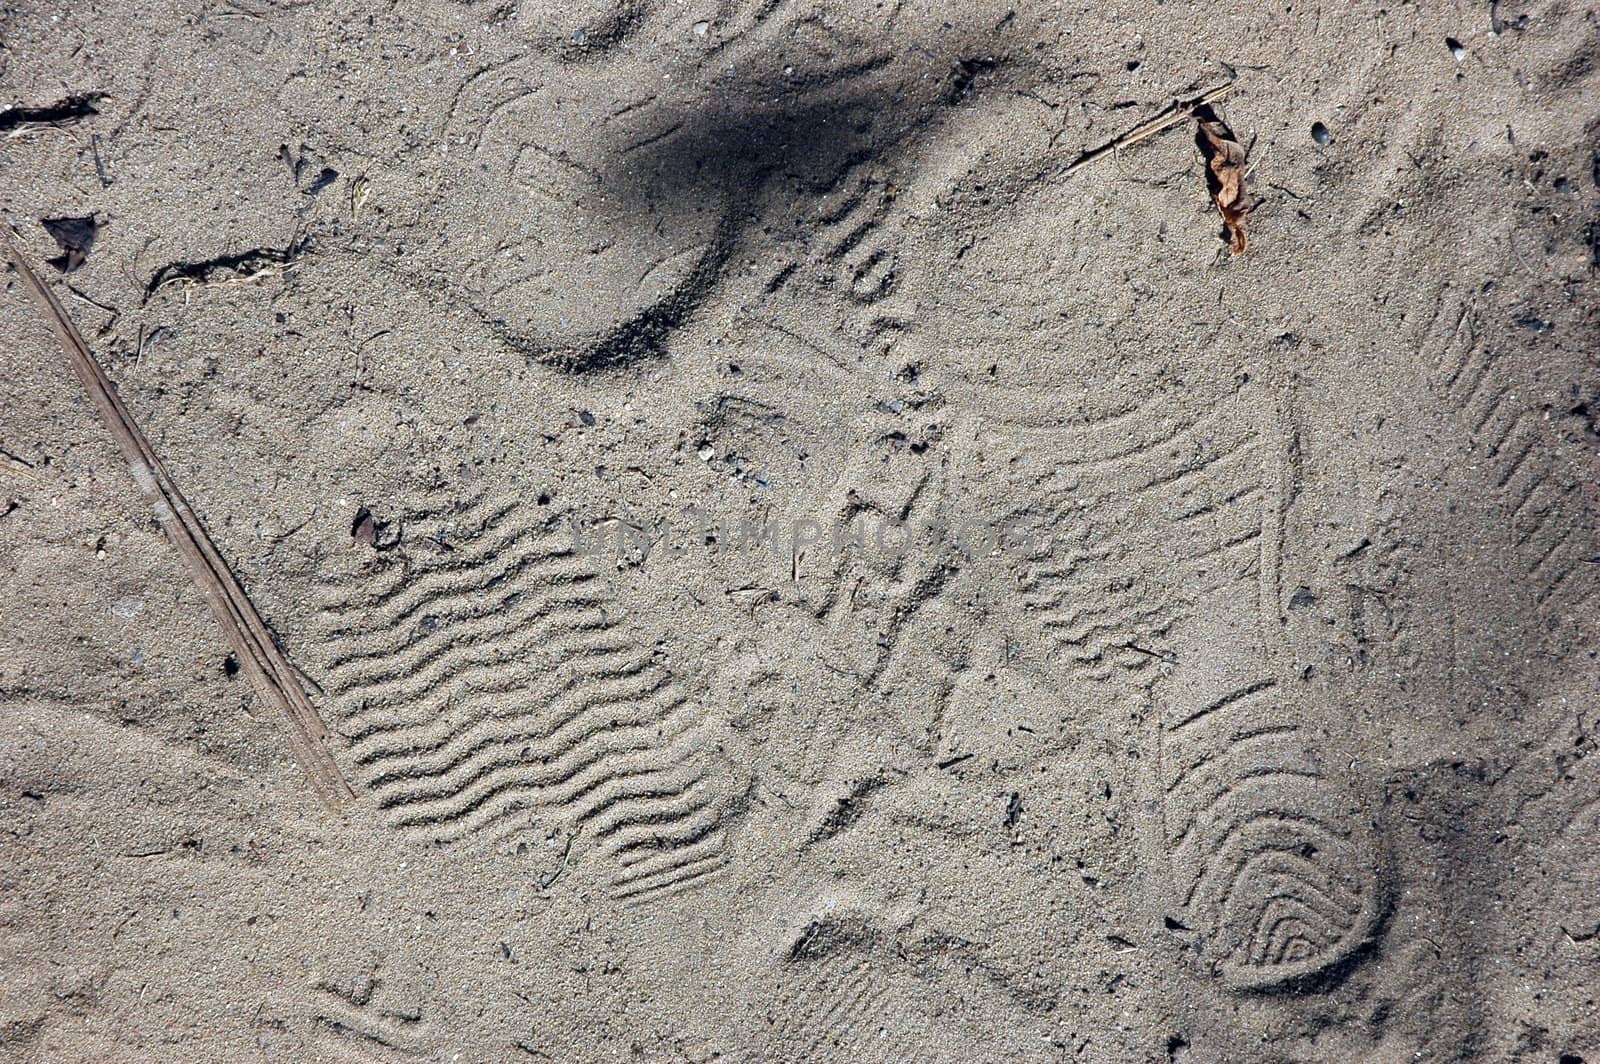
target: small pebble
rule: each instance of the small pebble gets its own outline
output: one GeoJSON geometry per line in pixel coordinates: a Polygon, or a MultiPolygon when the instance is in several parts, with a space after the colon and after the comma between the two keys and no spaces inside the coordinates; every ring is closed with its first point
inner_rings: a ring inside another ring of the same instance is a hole
{"type": "Polygon", "coordinates": [[[1467,55],[1467,51],[1463,45],[1456,39],[1452,37],[1447,37],[1444,42],[1450,50],[1456,62],[1460,63],[1464,61],[1467,55]]]}
{"type": "Polygon", "coordinates": [[[1314,123],[1311,129],[1311,135],[1313,139],[1317,144],[1325,146],[1331,143],[1331,134],[1327,126],[1323,123],[1319,121],[1314,123]]]}

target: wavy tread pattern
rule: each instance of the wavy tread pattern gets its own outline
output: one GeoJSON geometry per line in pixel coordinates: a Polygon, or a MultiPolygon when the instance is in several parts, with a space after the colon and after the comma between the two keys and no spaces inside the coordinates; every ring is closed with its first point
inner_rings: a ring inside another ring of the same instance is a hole
{"type": "Polygon", "coordinates": [[[530,811],[554,811],[612,863],[611,888],[617,897],[643,901],[699,885],[721,872],[727,861],[727,824],[738,778],[722,738],[652,651],[636,644],[618,622],[591,564],[571,550],[570,537],[553,530],[515,499],[484,496],[442,514],[421,514],[404,525],[402,546],[330,586],[324,611],[325,687],[344,706],[344,730],[359,777],[392,827],[435,844],[453,843],[481,833],[514,834],[530,811]]]}

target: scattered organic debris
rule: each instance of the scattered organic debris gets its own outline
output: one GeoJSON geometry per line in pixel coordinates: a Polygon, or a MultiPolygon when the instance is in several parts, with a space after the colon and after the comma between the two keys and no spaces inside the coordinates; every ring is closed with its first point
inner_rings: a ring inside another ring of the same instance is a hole
{"type": "Polygon", "coordinates": [[[558,867],[550,876],[540,878],[540,890],[548,890],[556,884],[567,871],[571,863],[570,859],[574,839],[577,837],[575,832],[567,836],[558,867]]]}
{"type": "Polygon", "coordinates": [[[365,507],[360,507],[352,523],[351,535],[354,540],[370,547],[376,547],[378,532],[378,525],[370,510],[365,507]]]}
{"type": "Polygon", "coordinates": [[[136,345],[136,359],[141,360],[146,351],[164,341],[174,338],[177,334],[176,330],[166,325],[160,325],[148,331],[141,324],[136,345]]]}
{"type": "Polygon", "coordinates": [[[40,107],[18,106],[0,110],[0,137],[9,139],[42,129],[64,129],[98,113],[95,103],[104,98],[104,93],[88,93],[70,96],[54,104],[40,107]]]}
{"type": "Polygon", "coordinates": [[[123,404],[114,387],[50,288],[46,286],[15,245],[10,233],[0,227],[0,251],[8,258],[59,340],[75,372],[123,452],[137,485],[152,501],[157,518],[187,564],[260,698],[283,714],[288,726],[289,745],[319,798],[334,811],[353,799],[353,792],[328,748],[329,732],[303,690],[294,667],[228,567],[147,440],[123,404]]]}
{"type": "Polygon", "coordinates": [[[387,551],[399,545],[400,535],[386,536],[390,527],[390,522],[379,521],[366,506],[359,507],[351,526],[351,536],[355,541],[380,552],[387,551]]]}
{"type": "Polygon", "coordinates": [[[40,220],[41,224],[54,240],[62,252],[60,256],[46,261],[53,266],[63,273],[75,272],[87,259],[99,229],[94,215],[81,217],[65,217],[40,220]]]}
{"type": "Polygon", "coordinates": [[[120,309],[96,299],[68,282],[62,282],[70,294],[79,300],[107,314],[108,318],[96,331],[97,337],[102,337],[112,329],[123,315],[120,309]]]}
{"type": "Polygon", "coordinates": [[[352,216],[359,216],[363,208],[369,201],[371,194],[371,183],[365,175],[360,175],[350,184],[350,212],[352,216]]]}
{"type": "Polygon", "coordinates": [[[30,479],[35,477],[32,464],[0,448],[0,471],[30,479]]]}
{"type": "Polygon", "coordinates": [[[1234,253],[1239,254],[1247,249],[1245,225],[1251,202],[1245,188],[1246,153],[1231,129],[1216,113],[1209,103],[1201,103],[1192,112],[1198,124],[1196,142],[1207,164],[1207,182],[1211,197],[1220,212],[1234,253]]]}
{"type": "Polygon", "coordinates": [[[1231,81],[1210,90],[1187,102],[1174,102],[1156,116],[1101,146],[1085,152],[1064,168],[1062,176],[1068,176],[1098,160],[1156,135],[1194,116],[1199,108],[1206,107],[1232,90],[1235,83],[1231,81]]]}
{"type": "Polygon", "coordinates": [[[102,188],[109,188],[115,181],[109,174],[101,154],[99,134],[91,134],[90,140],[92,153],[98,180],[102,188]]]}
{"type": "Polygon", "coordinates": [[[1062,176],[1066,177],[1091,164],[1122,149],[1155,136],[1192,118],[1198,122],[1197,141],[1208,164],[1207,181],[1214,201],[1223,215],[1231,245],[1237,254],[1246,247],[1244,224],[1251,203],[1244,190],[1245,152],[1227,125],[1218,116],[1211,105],[1232,90],[1235,83],[1230,81],[1186,101],[1176,101],[1154,117],[1106,143],[1083,153],[1063,169],[1062,176]]]}
{"type": "Polygon", "coordinates": [[[158,269],[147,284],[144,299],[145,304],[160,290],[170,285],[212,288],[247,284],[265,277],[282,276],[295,267],[303,255],[303,246],[297,239],[282,249],[258,247],[245,251],[192,262],[174,262],[158,269]]]}
{"type": "Polygon", "coordinates": [[[1008,829],[1014,828],[1018,823],[1025,809],[1018,792],[1011,792],[1009,796],[1003,825],[1008,829]]]}

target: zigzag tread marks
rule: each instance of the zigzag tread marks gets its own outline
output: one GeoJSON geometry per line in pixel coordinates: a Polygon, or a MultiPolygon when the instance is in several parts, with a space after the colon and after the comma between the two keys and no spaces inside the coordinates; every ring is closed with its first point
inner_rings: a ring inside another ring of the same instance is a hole
{"type": "Polygon", "coordinates": [[[573,675],[619,679],[642,674],[653,656],[645,653],[643,665],[637,660],[640,652],[621,637],[613,626],[593,626],[572,631],[556,646],[566,671],[534,668],[524,663],[489,673],[491,680],[459,679],[444,689],[437,685],[411,700],[362,697],[347,716],[347,735],[359,761],[366,762],[397,742],[404,749],[432,750],[453,738],[461,713],[444,720],[438,713],[437,706],[462,706],[462,712],[481,710],[480,716],[503,716],[519,712],[514,706],[507,707],[503,696],[514,692],[531,693],[534,700],[568,697],[573,675]],[[420,706],[432,713],[419,719],[402,713],[420,706]],[[596,663],[593,672],[582,669],[589,662],[596,663]]]}
{"type": "Polygon", "coordinates": [[[728,865],[727,843],[720,828],[714,835],[657,859],[649,868],[631,868],[615,880],[612,890],[612,897],[630,904],[638,904],[670,897],[691,889],[696,889],[716,880],[728,865]]]}
{"type": "Polygon", "coordinates": [[[559,776],[540,764],[519,757],[507,760],[486,759],[464,775],[466,782],[458,788],[438,788],[417,794],[389,794],[379,804],[394,811],[396,825],[455,829],[457,823],[474,824],[481,819],[495,820],[500,802],[525,792],[560,801],[577,820],[583,821],[618,801],[661,794],[663,787],[687,788],[695,779],[680,768],[685,737],[681,735],[663,746],[600,753],[605,755],[569,771],[565,762],[559,776]]]}
{"type": "Polygon", "coordinates": [[[594,764],[645,751],[653,751],[673,741],[697,723],[692,706],[680,701],[679,711],[663,720],[623,721],[597,721],[571,735],[553,736],[540,741],[519,730],[485,736],[472,748],[439,768],[434,764],[417,764],[401,755],[390,759],[383,770],[370,778],[369,785],[384,806],[460,794],[497,769],[517,766],[548,789],[566,783],[594,764]]]}
{"type": "Polygon", "coordinates": [[[719,879],[729,863],[730,853],[728,836],[729,788],[725,787],[690,806],[688,814],[680,817],[645,816],[631,809],[626,820],[620,817],[603,845],[619,862],[623,871],[612,880],[611,895],[632,905],[674,896],[719,879]]]}
{"type": "Polygon", "coordinates": [[[665,676],[659,676],[654,687],[645,690],[635,699],[595,700],[554,723],[548,718],[485,716],[468,723],[464,718],[445,742],[435,743],[423,738],[410,744],[400,740],[356,760],[371,769],[375,783],[388,779],[431,779],[450,775],[485,751],[497,746],[518,745],[527,759],[543,764],[558,761],[561,756],[601,736],[614,733],[626,734],[636,731],[664,734],[680,730],[679,718],[699,719],[684,697],[665,676]]]}
{"type": "MultiPolygon", "coordinates": [[[[589,571],[566,573],[527,573],[516,588],[502,591],[497,585],[472,587],[419,602],[407,616],[392,621],[366,617],[363,628],[347,627],[326,632],[330,652],[327,669],[334,682],[349,685],[369,681],[361,670],[375,660],[388,658],[401,651],[421,654],[436,646],[484,630],[495,632],[520,621],[529,612],[568,604],[598,606],[603,603],[589,571]],[[464,598],[470,603],[463,608],[448,609],[464,598]],[[529,588],[539,588],[544,594],[530,594],[529,588]],[[418,623],[407,625],[414,616],[418,623]]],[[[548,559],[574,565],[576,561],[563,552],[548,559]]]]}
{"type": "MultiPolygon", "coordinates": [[[[377,554],[357,554],[352,566],[325,579],[322,590],[324,612],[334,615],[384,606],[396,595],[414,586],[415,568],[408,562],[414,549],[423,552],[422,566],[453,571],[461,567],[448,565],[458,544],[473,542],[492,547],[487,537],[509,519],[519,518],[519,503],[515,499],[484,494],[455,506],[414,509],[386,518],[384,523],[397,529],[404,549],[377,554]]],[[[512,538],[529,534],[530,526],[518,521],[512,526],[512,538]]]]}
{"type": "MultiPolygon", "coordinates": [[[[565,561],[572,555],[570,544],[559,542],[540,523],[508,529],[503,542],[483,542],[449,549],[423,561],[414,561],[411,554],[398,558],[381,556],[374,562],[379,568],[364,581],[370,585],[380,580],[392,586],[381,589],[367,588],[324,603],[324,614],[337,621],[347,617],[360,617],[361,628],[330,627],[328,635],[333,638],[395,628],[414,617],[434,601],[497,588],[528,569],[565,561]],[[503,556],[504,564],[495,564],[503,556]]],[[[332,588],[343,589],[349,578],[332,582],[332,588]]]]}
{"type": "Polygon", "coordinates": [[[632,815],[626,820],[613,820],[605,833],[596,832],[598,837],[605,839],[605,847],[633,877],[665,864],[677,863],[677,852],[722,837],[724,825],[723,794],[685,795],[681,801],[693,811],[686,815],[671,819],[632,815]],[[673,859],[664,863],[663,856],[673,859]]]}
{"type": "Polygon", "coordinates": [[[450,843],[502,828],[519,812],[556,811],[609,862],[615,890],[637,900],[662,897],[707,881],[726,860],[725,832],[735,774],[696,707],[650,649],[637,644],[616,624],[592,567],[541,520],[526,518],[518,505],[483,496],[405,534],[418,536],[403,562],[387,559],[345,576],[330,588],[329,688],[343,701],[355,763],[389,826],[432,843],[450,843]]]}
{"type": "MultiPolygon", "coordinates": [[[[534,720],[513,707],[505,707],[498,693],[492,699],[457,702],[446,715],[424,725],[378,726],[352,740],[356,763],[381,768],[397,756],[431,765],[436,762],[450,763],[513,732],[530,742],[555,742],[563,731],[576,730],[597,711],[615,713],[617,722],[646,723],[663,721],[683,698],[663,669],[617,669],[585,682],[566,685],[545,702],[550,711],[534,720]]],[[[519,689],[544,695],[532,681],[519,689]]]]}
{"type": "Polygon", "coordinates": [[[330,679],[329,689],[338,694],[357,694],[368,709],[412,703],[428,692],[451,688],[472,689],[482,681],[500,677],[510,661],[523,660],[539,651],[546,658],[560,658],[562,633],[598,633],[608,626],[598,602],[588,598],[579,600],[559,600],[543,604],[518,619],[498,623],[483,630],[469,632],[457,640],[409,646],[387,658],[367,658],[367,674],[330,679]]]}

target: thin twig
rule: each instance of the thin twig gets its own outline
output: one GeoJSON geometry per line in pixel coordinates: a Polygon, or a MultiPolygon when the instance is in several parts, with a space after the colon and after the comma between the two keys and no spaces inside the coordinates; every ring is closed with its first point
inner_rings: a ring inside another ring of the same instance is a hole
{"type": "Polygon", "coordinates": [[[109,188],[113,180],[108,176],[100,151],[100,139],[98,134],[91,134],[90,140],[97,176],[102,188],[109,188]]]}
{"type": "Polygon", "coordinates": [[[1102,145],[1084,153],[1063,169],[1061,176],[1068,176],[1093,163],[1124,148],[1150,138],[1192,117],[1194,111],[1222,97],[1233,89],[1235,82],[1231,81],[1210,90],[1187,102],[1174,102],[1159,114],[1146,122],[1102,145]]]}
{"type": "Polygon", "coordinates": [[[0,225],[0,245],[61,344],[77,376],[123,452],[136,483],[153,503],[157,518],[186,563],[259,695],[282,713],[288,725],[289,746],[320,800],[331,810],[337,810],[355,797],[328,747],[329,733],[301,686],[292,665],[206,533],[60,303],[23,256],[4,227],[0,225]]]}
{"type": "Polygon", "coordinates": [[[549,890],[564,875],[568,868],[573,842],[576,837],[576,831],[567,837],[558,869],[547,878],[542,877],[540,883],[540,890],[549,890]]]}
{"type": "Polygon", "coordinates": [[[7,452],[0,450],[0,470],[12,474],[29,479],[34,479],[35,475],[31,464],[7,452]]]}

